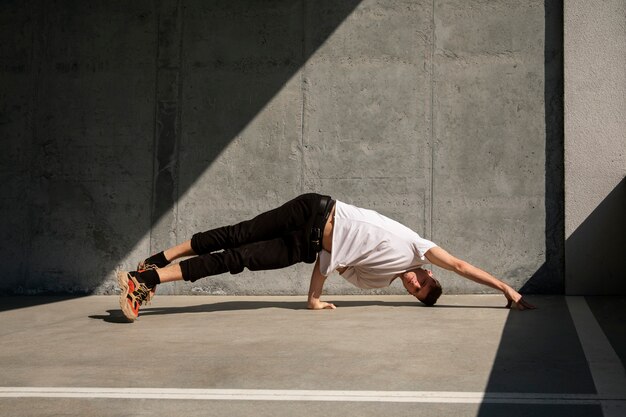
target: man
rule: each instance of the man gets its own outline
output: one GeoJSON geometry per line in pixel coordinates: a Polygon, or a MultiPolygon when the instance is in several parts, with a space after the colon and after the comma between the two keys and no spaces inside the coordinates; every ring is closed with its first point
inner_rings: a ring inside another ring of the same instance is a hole
{"type": "Polygon", "coordinates": [[[451,255],[431,241],[424,239],[407,227],[374,211],[360,208],[332,199],[328,196],[310,193],[299,196],[283,205],[244,222],[194,234],[192,239],[150,257],[139,264],[136,271],[117,273],[121,290],[120,305],[126,317],[131,321],[137,318],[140,306],[152,299],[157,284],[181,280],[194,281],[204,277],[229,272],[236,275],[246,268],[253,270],[268,270],[282,268],[301,262],[315,263],[311,277],[307,304],[309,309],[335,309],[334,304],[320,300],[325,279],[336,269],[344,279],[361,288],[379,288],[388,286],[399,277],[407,291],[426,305],[434,305],[442,291],[440,284],[422,265],[431,263],[479,283],[502,291],[508,301],[507,306],[521,310],[535,308],[522,298],[513,288],[484,271],[451,255]],[[169,265],[174,259],[193,256],[176,264],[169,265]]]}

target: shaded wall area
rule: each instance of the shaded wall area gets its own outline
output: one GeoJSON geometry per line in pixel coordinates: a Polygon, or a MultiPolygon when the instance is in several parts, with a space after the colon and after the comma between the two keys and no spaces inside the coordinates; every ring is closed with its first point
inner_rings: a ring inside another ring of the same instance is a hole
{"type": "MultiPolygon", "coordinates": [[[[551,122],[560,109],[552,98],[561,69],[546,59],[546,12],[542,1],[352,1],[195,1],[191,0],[4,2],[0,13],[2,37],[0,90],[2,153],[0,220],[4,273],[0,281],[0,291],[7,293],[69,292],[76,293],[115,293],[114,269],[131,268],[148,254],[190,237],[196,231],[242,220],[307,191],[323,192],[395,218],[459,256],[487,269],[519,289],[545,264],[550,249],[559,257],[559,245],[546,238],[562,218],[549,215],[550,179],[560,175],[546,155],[555,137],[551,122]]],[[[286,270],[229,276],[159,287],[161,293],[260,294],[305,294],[311,266],[297,266],[286,270]]],[[[482,292],[486,289],[439,271],[448,293],[482,292]]],[[[555,291],[561,281],[557,263],[551,264],[532,291],[555,291]]],[[[330,293],[359,292],[336,276],[326,285],[330,293]]],[[[403,293],[399,285],[384,291],[403,293]]]]}
{"type": "Polygon", "coordinates": [[[2,134],[3,147],[1,220],[2,261],[7,267],[0,284],[4,291],[31,292],[88,292],[98,287],[150,227],[150,202],[152,182],[152,148],[153,142],[156,29],[152,2],[80,2],[14,1],[2,3],[2,134]]]}
{"type": "Polygon", "coordinates": [[[567,261],[567,293],[573,295],[611,295],[626,294],[626,273],[624,269],[624,257],[626,253],[626,177],[617,185],[585,220],[566,240],[565,253],[567,261]]]}

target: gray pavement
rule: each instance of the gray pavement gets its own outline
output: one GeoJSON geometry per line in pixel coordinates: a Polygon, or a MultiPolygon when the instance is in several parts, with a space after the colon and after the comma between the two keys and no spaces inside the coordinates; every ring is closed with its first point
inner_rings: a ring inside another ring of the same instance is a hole
{"type": "MultiPolygon", "coordinates": [[[[137,322],[127,324],[118,307],[116,296],[93,296],[78,298],[31,297],[0,298],[0,387],[89,388],[123,388],[139,398],[103,398],[103,394],[53,398],[0,394],[0,416],[268,415],[285,416],[318,413],[346,416],[390,415],[433,416],[541,415],[600,416],[622,411],[626,400],[619,395],[610,402],[596,390],[594,364],[590,365],[564,296],[529,297],[540,309],[528,312],[506,311],[502,295],[476,296],[444,296],[436,308],[421,307],[408,296],[328,296],[324,299],[336,302],[337,310],[306,311],[303,297],[157,296],[152,305],[143,309],[137,322]],[[284,399],[280,401],[250,400],[246,395],[272,389],[277,396],[302,390],[333,393],[371,391],[384,396],[392,392],[437,393],[448,399],[418,403],[316,399],[307,401],[284,399]],[[217,390],[247,390],[244,394],[227,399],[187,399],[197,388],[213,394],[217,390]],[[152,397],[136,393],[143,388],[182,389],[183,400],[167,395],[152,397]],[[459,401],[461,393],[485,393],[487,401],[459,401]],[[537,398],[536,394],[547,395],[548,401],[542,404],[513,399],[511,392],[518,398],[537,398]],[[492,396],[505,395],[506,399],[495,403],[492,396]]],[[[625,297],[592,297],[587,302],[616,356],[623,375],[625,297]]]]}

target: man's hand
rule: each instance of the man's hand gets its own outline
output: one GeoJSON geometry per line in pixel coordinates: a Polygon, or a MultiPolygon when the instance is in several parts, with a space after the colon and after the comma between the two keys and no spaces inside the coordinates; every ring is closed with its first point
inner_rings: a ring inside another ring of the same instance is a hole
{"type": "Polygon", "coordinates": [[[313,300],[308,303],[308,309],[316,310],[327,309],[336,309],[336,307],[333,303],[324,302],[320,300],[313,300]]]}
{"type": "Polygon", "coordinates": [[[528,309],[535,309],[536,307],[525,300],[523,298],[520,294],[510,287],[509,287],[504,290],[504,294],[508,301],[506,307],[507,308],[515,309],[522,311],[528,309]]]}
{"type": "Polygon", "coordinates": [[[311,279],[308,296],[308,300],[307,305],[309,309],[317,310],[324,309],[335,309],[334,304],[321,301],[320,298],[322,294],[323,287],[326,277],[320,273],[320,261],[318,257],[312,271],[311,279]]]}

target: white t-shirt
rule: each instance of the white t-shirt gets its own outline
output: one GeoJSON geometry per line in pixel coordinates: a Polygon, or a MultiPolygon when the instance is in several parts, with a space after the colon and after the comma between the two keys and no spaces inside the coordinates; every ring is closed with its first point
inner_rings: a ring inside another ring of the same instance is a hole
{"type": "Polygon", "coordinates": [[[332,253],[322,250],[320,254],[320,272],[326,277],[339,268],[348,267],[341,276],[359,288],[380,288],[388,286],[397,275],[429,262],[424,256],[427,251],[437,245],[430,241],[422,238],[416,233],[407,227],[372,210],[363,209],[358,207],[337,201],[335,208],[334,225],[332,243],[332,253]]]}

